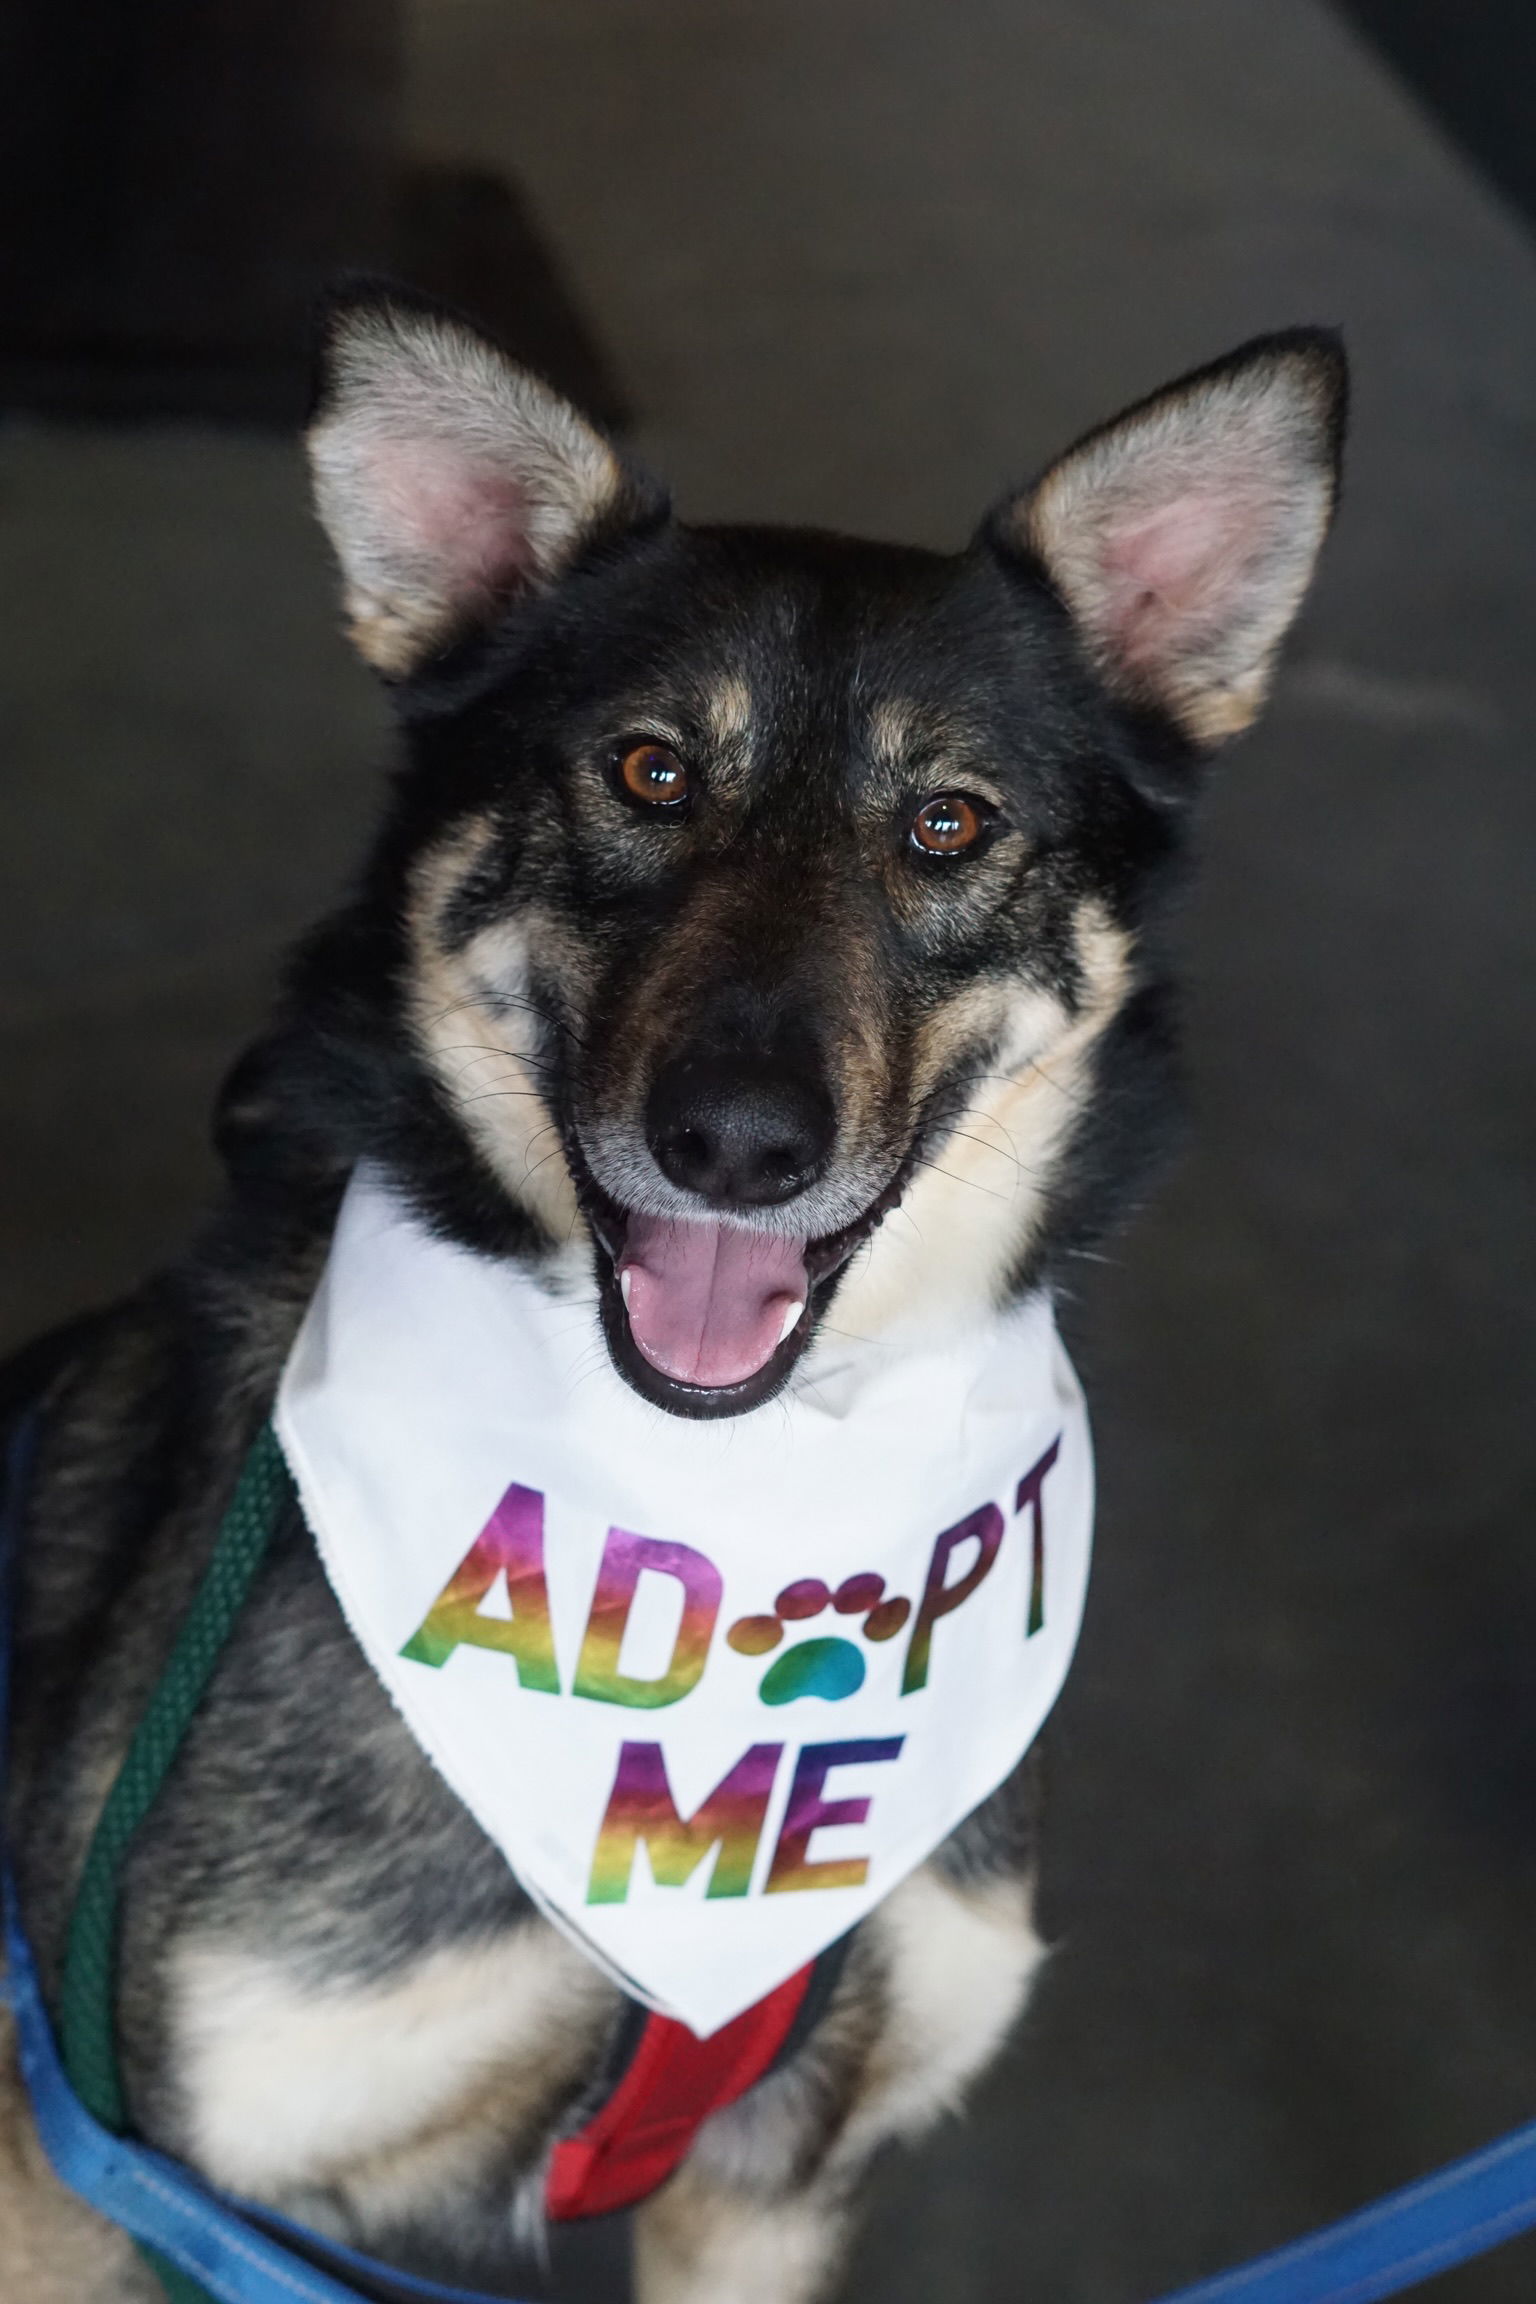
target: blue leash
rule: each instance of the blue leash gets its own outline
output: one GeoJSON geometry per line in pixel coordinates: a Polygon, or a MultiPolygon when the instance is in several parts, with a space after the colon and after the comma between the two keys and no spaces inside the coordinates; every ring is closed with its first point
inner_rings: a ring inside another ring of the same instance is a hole
{"type": "Polygon", "coordinates": [[[1162,2297],[1157,2304],[1370,2304],[1410,2288],[1536,2226],[1536,2122],[1287,2246],[1162,2297]]]}
{"type": "MultiPolygon", "coordinates": [[[[23,2067],[43,2148],[60,2179],[104,2215],[199,2279],[224,2304],[357,2304],[357,2292],[311,2266],[161,2154],[100,2129],[76,2099],[57,2062],[28,1949],[7,1896],[10,1991],[21,2041],[23,2067]]],[[[1476,2256],[1536,2224],[1536,2128],[1535,2124],[1285,2248],[1159,2299],[1159,2304],[1373,2304],[1476,2256]]],[[[487,2299],[390,2273],[396,2291],[427,2304],[487,2304],[487,2299]]],[[[338,2247],[329,2251],[338,2265],[365,2274],[377,2267],[338,2247]]]]}
{"type": "MultiPolygon", "coordinates": [[[[44,2151],[60,2180],[103,2215],[160,2252],[226,2304],[359,2304],[358,2292],[305,2260],[277,2236],[308,2240],[298,2227],[210,2191],[177,2162],[99,2126],[76,2097],[60,2065],[7,1870],[4,1891],[8,1972],[0,1991],[15,2013],[22,2069],[44,2151]]],[[[1282,2249],[1163,2296],[1157,2304],[1377,2304],[1536,2226],[1536,2128],[1536,2122],[1282,2249]]],[[[29,1421],[14,1436],[7,1456],[5,1528],[0,1528],[0,1764],[8,1706],[9,1618],[4,1587],[6,1540],[26,1487],[33,1437],[29,1421]]],[[[388,2282],[406,2304],[492,2304],[490,2299],[390,2271],[388,2282]]],[[[326,2255],[341,2271],[364,2277],[385,2271],[357,2252],[326,2243],[326,2255]]]]}

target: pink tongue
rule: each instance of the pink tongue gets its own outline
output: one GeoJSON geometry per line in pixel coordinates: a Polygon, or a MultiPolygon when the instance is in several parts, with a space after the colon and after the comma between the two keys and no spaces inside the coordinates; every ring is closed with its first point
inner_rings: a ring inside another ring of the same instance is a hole
{"type": "Polygon", "coordinates": [[[762,1369],[781,1341],[789,1314],[805,1302],[808,1286],[802,1242],[706,1222],[672,1222],[632,1214],[618,1270],[634,1341],[648,1362],[676,1380],[715,1388],[738,1383],[762,1369]]]}

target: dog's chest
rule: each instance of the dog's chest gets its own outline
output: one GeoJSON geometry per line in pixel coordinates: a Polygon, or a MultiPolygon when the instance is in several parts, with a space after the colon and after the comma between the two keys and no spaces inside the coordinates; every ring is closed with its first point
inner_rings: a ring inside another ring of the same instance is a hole
{"type": "MultiPolygon", "coordinates": [[[[617,1994],[597,1968],[544,1922],[533,1920],[479,1946],[430,1954],[387,1983],[306,1988],[265,1954],[189,1943],[176,1959],[176,2063],[188,2110],[188,2153],[211,2179],[356,2238],[455,2217],[456,2202],[500,2198],[506,2235],[537,2226],[547,2143],[601,2067],[617,2013],[617,1994]]],[[[965,1893],[927,1867],[900,1886],[859,1932],[860,1953],[846,1965],[832,2020],[801,2047],[802,2074],[767,2083],[709,2127],[705,2160],[731,2166],[743,2149],[764,2177],[798,2164],[813,2109],[802,2082],[814,2065],[818,2092],[844,2104],[845,2149],[922,2128],[989,2057],[1016,2015],[1041,1956],[1024,1878],[965,1893]]]]}
{"type": "Polygon", "coordinates": [[[175,1960],[176,2063],[187,2109],[191,2155],[212,2179],[232,2189],[276,2202],[323,2186],[337,2193],[348,2216],[365,2225],[423,2213],[445,2184],[471,2183],[494,2162],[512,2179],[534,2166],[544,2137],[598,2065],[615,2017],[618,1994],[593,1965],[543,1922],[532,1919],[480,1944],[435,1951],[383,1982],[312,1986],[260,1951],[189,1943],[175,1960]]]}

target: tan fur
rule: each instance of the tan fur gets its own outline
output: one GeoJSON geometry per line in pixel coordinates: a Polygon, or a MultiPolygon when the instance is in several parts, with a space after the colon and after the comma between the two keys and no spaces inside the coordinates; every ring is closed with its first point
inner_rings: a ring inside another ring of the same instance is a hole
{"type": "Polygon", "coordinates": [[[872,706],[866,722],[866,740],[872,757],[894,774],[902,769],[922,722],[917,707],[909,701],[894,699],[881,699],[872,706]]]}
{"type": "Polygon", "coordinates": [[[707,694],[707,708],[711,731],[716,744],[733,751],[743,744],[753,730],[753,705],[750,687],[743,677],[732,675],[720,677],[707,694]]]}
{"type": "Polygon", "coordinates": [[[218,2183],[269,2201],[314,2183],[337,2188],[364,2218],[427,2203],[448,2183],[465,2181],[491,2152],[541,2133],[600,2048],[616,2002],[613,1988],[590,1961],[542,1922],[473,1949],[438,1952],[390,1984],[314,1994],[261,1957],[193,1943],[177,1957],[175,2018],[195,2159],[218,2183]]]}
{"type": "MultiPolygon", "coordinates": [[[[433,1955],[398,1984],[314,1996],[257,1958],[190,1945],[177,1962],[177,2028],[196,2159],[216,2181],[276,2203],[319,2186],[366,2222],[470,2187],[506,2142],[541,2130],[599,2044],[613,2005],[612,1990],[582,1955],[540,1922],[474,1952],[433,1955]]],[[[685,2169],[640,2214],[640,2304],[801,2304],[819,2294],[838,2257],[845,2197],[880,2143],[917,2134],[957,2102],[1013,2024],[1044,1953],[1032,1927],[1028,1884],[1011,1880],[963,1889],[927,1866],[894,1891],[867,1923],[863,1957],[818,2033],[813,2067],[839,2070],[845,2102],[820,2178],[802,2190],[797,2164],[813,2073],[792,2066],[706,2126],[685,2169]]]]}
{"type": "Polygon", "coordinates": [[[868,2064],[862,2096],[840,2142],[837,2158],[862,2164],[876,2145],[892,2136],[913,2137],[959,2106],[965,2090],[996,2052],[1019,2014],[1045,1951],[1033,1927],[1030,1884],[1005,1878],[975,1889],[961,1889],[932,1867],[923,1867],[881,1904],[871,1918],[872,1935],[887,1964],[890,2019],[868,2064]]]}
{"type": "MultiPolygon", "coordinates": [[[[861,1978],[850,1979],[848,1997],[859,2020],[880,2009],[879,2028],[858,2053],[856,2086],[824,2163],[811,2184],[797,2183],[794,2149],[807,2081],[793,2066],[707,2125],[683,2170],[638,2213],[637,2280],[640,2304],[814,2304],[838,2273],[848,2208],[858,2178],[881,2143],[917,2134],[954,2107],[1015,2022],[1045,1953],[1033,1928],[1028,1884],[1009,1880],[966,1891],[926,1866],[890,1895],[866,1924],[867,1957],[880,1978],[869,1990],[861,1978]]],[[[831,2042],[849,2011],[835,2004],[823,2026],[831,2042]]]]}
{"type": "MultiPolygon", "coordinates": [[[[914,783],[929,792],[948,788],[976,792],[998,807],[1005,803],[985,753],[965,725],[928,700],[918,697],[883,697],[872,702],[865,718],[865,742],[870,758],[886,773],[886,788],[874,787],[868,797],[881,824],[893,793],[914,783]]],[[[895,875],[893,891],[908,884],[904,874],[895,875]]]]}
{"type": "Polygon", "coordinates": [[[635,2231],[635,2285],[638,2304],[807,2304],[825,2294],[838,2268],[845,2210],[839,2197],[819,2187],[787,2200],[767,2202],[715,2185],[703,2171],[687,2165],[667,2187],[639,2210],[635,2231]]]}
{"type": "MultiPolygon", "coordinates": [[[[827,1061],[837,1084],[841,1160],[854,1201],[867,1205],[890,1175],[884,1154],[872,1159],[868,1148],[880,1142],[880,1122],[889,1104],[893,1050],[880,958],[872,937],[855,913],[840,908],[835,898],[828,904],[819,939],[836,950],[835,969],[841,992],[836,1013],[827,1019],[827,1061]]],[[[824,1217],[816,1219],[817,1232],[833,1228],[824,1217]]],[[[845,1221],[859,1210],[851,1204],[837,1220],[845,1221]]]]}
{"type": "MultiPolygon", "coordinates": [[[[1003,1044],[986,1078],[975,1087],[953,1133],[852,1265],[830,1317],[834,1327],[860,1336],[891,1335],[940,1320],[966,1321],[989,1309],[1038,1228],[1062,1150],[1081,1111],[1093,1049],[1124,1000],[1130,982],[1131,940],[1091,901],[1078,914],[1077,945],[1086,991],[1075,1017],[1037,987],[1019,986],[1007,1000],[1003,1044]]],[[[937,1075],[949,1049],[975,1039],[996,1016],[997,991],[981,986],[966,1001],[951,1003],[936,1025],[926,1061],[937,1075]]]]}
{"type": "MultiPolygon", "coordinates": [[[[418,1042],[453,1100],[474,1143],[516,1200],[540,1222],[558,1249],[570,1248],[572,1264],[588,1255],[586,1230],[535,1064],[535,1021],[526,1006],[529,948],[542,927],[536,917],[495,925],[455,954],[444,949],[440,933],[443,911],[466,874],[495,833],[482,821],[422,859],[414,876],[408,931],[413,954],[411,1018],[418,1042]],[[509,999],[504,1011],[492,1010],[482,989],[489,983],[509,999]]],[[[551,938],[559,932],[552,923],[543,923],[543,933],[551,938]]]]}

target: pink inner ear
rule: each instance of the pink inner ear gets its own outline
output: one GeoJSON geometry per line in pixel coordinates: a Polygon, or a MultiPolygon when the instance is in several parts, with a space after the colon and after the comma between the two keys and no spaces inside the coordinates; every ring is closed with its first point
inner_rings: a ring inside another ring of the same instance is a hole
{"type": "Polygon", "coordinates": [[[1167,663],[1187,640],[1195,638],[1234,610],[1261,526],[1260,507],[1233,497],[1187,494],[1110,531],[1102,560],[1104,636],[1117,659],[1131,668],[1150,670],[1167,663]]]}
{"type": "Polygon", "coordinates": [[[377,524],[403,545],[414,563],[430,572],[436,590],[445,598],[466,605],[516,589],[534,573],[526,497],[515,480],[451,448],[431,443],[390,441],[376,444],[371,460],[377,524]]]}

